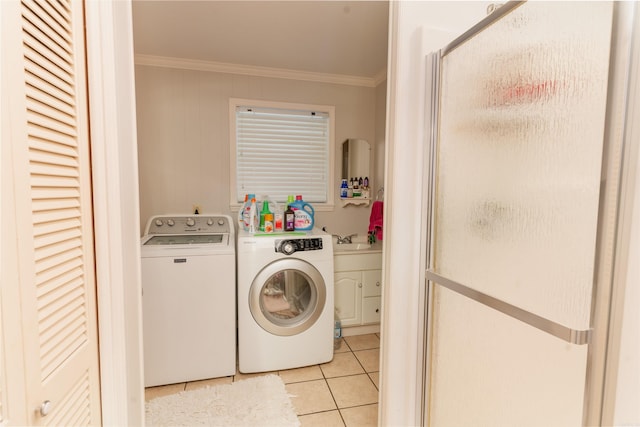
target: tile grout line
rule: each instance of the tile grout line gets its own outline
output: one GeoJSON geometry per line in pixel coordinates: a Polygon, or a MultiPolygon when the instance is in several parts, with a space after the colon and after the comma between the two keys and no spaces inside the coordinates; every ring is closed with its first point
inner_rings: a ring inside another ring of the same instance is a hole
{"type": "MultiPolygon", "coordinates": [[[[342,421],[343,426],[347,427],[347,425],[341,410],[338,405],[337,401],[331,388],[328,383],[328,381],[323,369],[320,366],[320,370],[323,376],[325,383],[326,386],[330,393],[335,405],[337,411],[339,416],[342,421]]],[[[344,338],[341,338],[343,344],[346,345],[350,352],[354,353],[353,352],[350,346],[349,346],[344,338]]],[[[334,351],[334,358],[336,353],[334,351]]],[[[348,353],[346,352],[340,352],[343,353],[348,353]]]]}

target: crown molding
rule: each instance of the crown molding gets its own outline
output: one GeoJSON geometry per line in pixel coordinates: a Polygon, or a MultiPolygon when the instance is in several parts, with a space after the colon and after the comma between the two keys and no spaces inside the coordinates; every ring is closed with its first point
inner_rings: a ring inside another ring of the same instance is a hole
{"type": "Polygon", "coordinates": [[[387,71],[385,67],[384,69],[380,70],[373,78],[374,83],[374,87],[376,87],[387,80],[387,71]]]}
{"type": "Polygon", "coordinates": [[[335,74],[322,73],[266,67],[254,66],[189,59],[167,57],[139,54],[135,54],[134,60],[136,65],[151,66],[223,73],[296,80],[369,87],[375,87],[386,79],[386,70],[383,70],[372,78],[335,74]]]}

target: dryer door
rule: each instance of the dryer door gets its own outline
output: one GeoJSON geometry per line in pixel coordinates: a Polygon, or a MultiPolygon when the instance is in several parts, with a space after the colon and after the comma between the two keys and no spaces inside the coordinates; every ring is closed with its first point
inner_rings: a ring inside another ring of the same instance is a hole
{"type": "Polygon", "coordinates": [[[261,270],[252,283],[249,293],[249,307],[255,321],[266,331],[275,335],[288,336],[299,334],[310,328],[320,316],[325,306],[326,300],[326,285],[321,273],[312,265],[300,259],[287,258],[274,261],[261,270]]]}

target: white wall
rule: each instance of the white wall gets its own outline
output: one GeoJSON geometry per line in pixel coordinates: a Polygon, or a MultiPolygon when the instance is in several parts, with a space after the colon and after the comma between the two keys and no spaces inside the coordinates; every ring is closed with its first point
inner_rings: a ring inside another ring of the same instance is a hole
{"type": "MultiPolygon", "coordinates": [[[[336,189],[335,208],[333,212],[316,211],[315,222],[318,227],[326,226],[329,232],[337,234],[357,233],[363,236],[367,233],[370,208],[363,206],[342,206],[338,200],[341,142],[348,138],[361,138],[375,144],[380,117],[376,115],[377,89],[369,87],[302,81],[143,65],[136,65],[136,84],[140,185],[140,223],[142,228],[153,214],[190,213],[194,204],[200,205],[203,213],[221,213],[235,215],[229,207],[229,130],[228,103],[229,97],[310,104],[334,105],[336,109],[336,150],[335,154],[336,172],[333,183],[336,189]]],[[[374,180],[383,171],[375,171],[374,180]]]]}

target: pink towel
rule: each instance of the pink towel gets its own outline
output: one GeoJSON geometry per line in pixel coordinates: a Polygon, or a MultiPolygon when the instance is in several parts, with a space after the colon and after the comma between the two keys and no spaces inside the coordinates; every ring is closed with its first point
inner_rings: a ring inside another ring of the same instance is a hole
{"type": "Polygon", "coordinates": [[[383,201],[374,201],[371,211],[370,217],[369,232],[375,232],[376,238],[378,240],[382,240],[383,232],[382,234],[383,220],[383,201]]]}

